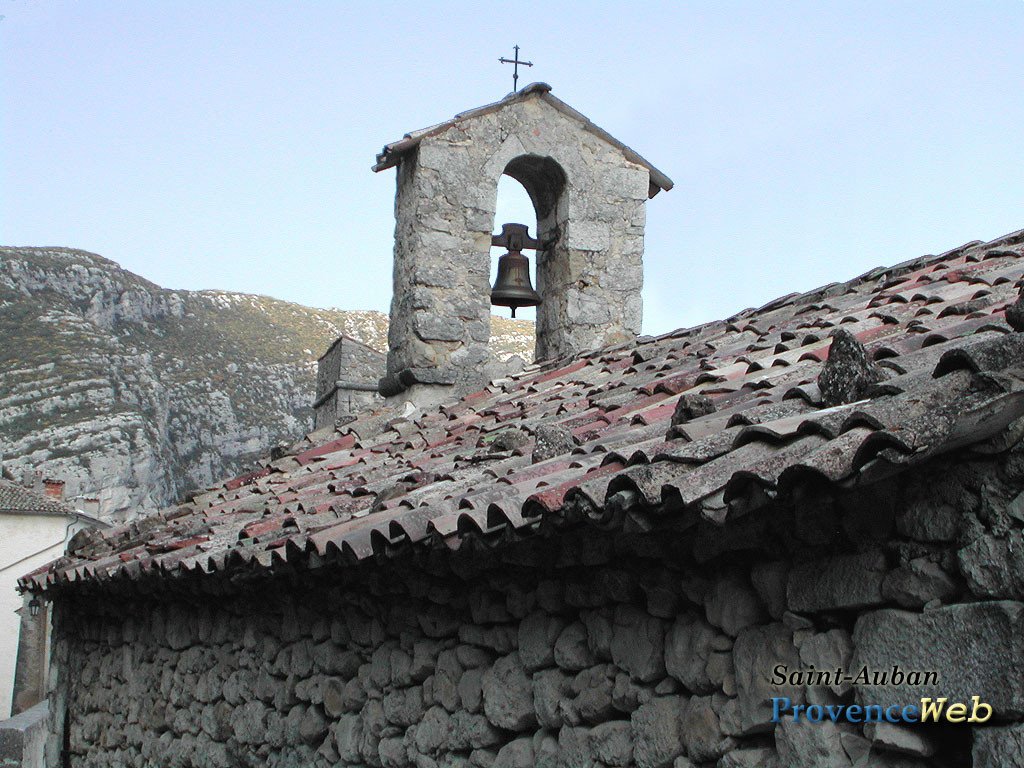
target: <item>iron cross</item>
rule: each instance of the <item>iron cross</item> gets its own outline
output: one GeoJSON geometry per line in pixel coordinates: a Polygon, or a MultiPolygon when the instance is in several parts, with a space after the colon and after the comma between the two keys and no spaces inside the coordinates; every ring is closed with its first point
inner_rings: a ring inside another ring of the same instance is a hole
{"type": "Polygon", "coordinates": [[[529,67],[533,66],[532,62],[524,61],[520,61],[518,58],[520,47],[516,44],[514,47],[515,54],[513,59],[508,59],[503,57],[499,58],[499,63],[510,63],[514,64],[513,82],[514,86],[513,91],[517,91],[518,71],[518,66],[521,65],[529,67]]]}

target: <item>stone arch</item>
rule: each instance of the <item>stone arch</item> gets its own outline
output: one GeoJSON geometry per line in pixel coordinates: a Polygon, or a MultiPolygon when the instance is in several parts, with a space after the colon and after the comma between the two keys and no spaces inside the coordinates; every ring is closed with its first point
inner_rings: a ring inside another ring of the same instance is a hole
{"type": "MultiPolygon", "coordinates": [[[[507,176],[520,184],[533,204],[534,221],[522,221],[540,241],[549,244],[547,248],[531,254],[535,287],[542,296],[550,295],[552,306],[565,291],[569,276],[564,249],[560,247],[569,209],[567,197],[568,177],[561,164],[549,155],[522,153],[507,161],[496,181],[495,195],[502,176],[507,176]]],[[[552,346],[544,331],[553,325],[547,315],[550,311],[543,301],[537,309],[535,359],[547,357],[552,346]]],[[[493,231],[497,232],[505,222],[495,219],[493,231]]]]}
{"type": "Polygon", "coordinates": [[[534,154],[523,154],[512,159],[506,164],[503,173],[518,181],[526,190],[532,201],[539,222],[554,216],[567,184],[566,173],[560,164],[550,156],[542,156],[534,154]]]}
{"type": "Polygon", "coordinates": [[[549,334],[554,325],[552,321],[560,297],[564,294],[570,278],[566,254],[561,242],[568,216],[568,177],[561,164],[549,155],[525,153],[513,158],[506,163],[503,173],[519,182],[526,191],[532,201],[536,218],[536,237],[549,246],[536,252],[534,261],[535,271],[535,286],[543,300],[537,311],[535,329],[535,359],[543,359],[550,356],[553,348],[549,334]]]}

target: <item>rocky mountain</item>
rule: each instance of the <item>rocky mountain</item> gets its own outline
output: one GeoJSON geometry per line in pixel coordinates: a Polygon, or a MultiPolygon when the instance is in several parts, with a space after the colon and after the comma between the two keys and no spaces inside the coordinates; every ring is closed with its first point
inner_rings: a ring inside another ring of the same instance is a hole
{"type": "MultiPolygon", "coordinates": [[[[0,456],[4,473],[20,479],[38,470],[67,482],[68,497],[99,497],[102,518],[120,519],[166,506],[186,491],[243,470],[273,445],[298,438],[311,427],[317,357],[342,333],[380,350],[386,349],[387,316],[379,312],[311,308],[267,297],[221,291],[166,290],[97,255],[74,249],[0,247],[0,456]]],[[[532,356],[533,323],[494,318],[492,345],[499,357],[532,356]]]]}

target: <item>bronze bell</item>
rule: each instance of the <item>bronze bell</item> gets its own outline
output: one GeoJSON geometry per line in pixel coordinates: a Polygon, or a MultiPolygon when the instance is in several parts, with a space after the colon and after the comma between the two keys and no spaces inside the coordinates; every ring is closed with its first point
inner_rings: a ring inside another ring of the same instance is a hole
{"type": "Polygon", "coordinates": [[[502,234],[492,237],[492,244],[505,247],[509,250],[499,258],[497,276],[491,292],[491,301],[493,305],[510,307],[513,319],[518,307],[539,305],[542,301],[540,296],[534,289],[530,278],[529,261],[521,252],[522,248],[538,248],[540,243],[527,236],[527,226],[518,224],[505,224],[502,228],[502,234]]]}
{"type": "Polygon", "coordinates": [[[538,306],[541,302],[541,297],[534,289],[530,278],[528,258],[517,252],[509,252],[502,255],[499,259],[497,276],[491,294],[491,301],[493,305],[511,307],[511,317],[516,317],[516,308],[524,306],[538,306]]]}

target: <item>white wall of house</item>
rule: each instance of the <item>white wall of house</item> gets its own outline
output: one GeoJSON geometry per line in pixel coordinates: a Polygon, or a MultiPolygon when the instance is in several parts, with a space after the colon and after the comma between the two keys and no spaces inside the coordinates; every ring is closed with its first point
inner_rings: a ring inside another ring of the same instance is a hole
{"type": "Polygon", "coordinates": [[[9,718],[20,629],[20,618],[16,612],[23,604],[23,597],[15,590],[18,578],[62,555],[69,538],[86,525],[78,518],[60,515],[21,514],[5,513],[0,516],[0,719],[9,718]]]}

